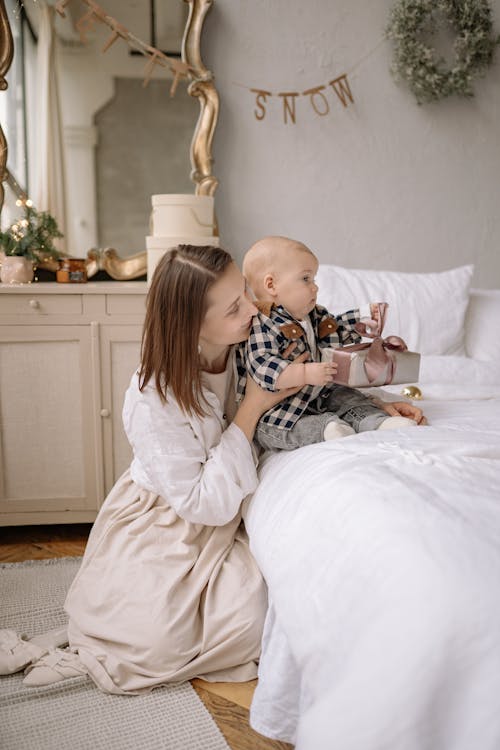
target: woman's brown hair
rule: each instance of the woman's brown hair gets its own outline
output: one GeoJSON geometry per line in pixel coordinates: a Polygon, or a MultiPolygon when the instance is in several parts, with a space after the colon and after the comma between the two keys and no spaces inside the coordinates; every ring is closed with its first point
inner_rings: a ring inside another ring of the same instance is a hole
{"type": "Polygon", "coordinates": [[[162,401],[166,401],[168,386],[171,390],[182,409],[189,414],[203,415],[201,380],[198,346],[200,329],[208,306],[207,297],[208,290],[232,262],[231,256],[223,249],[210,246],[180,245],[171,249],[162,257],[155,270],[148,294],[146,314],[142,337],[139,387],[141,392],[152,377],[162,401]]]}

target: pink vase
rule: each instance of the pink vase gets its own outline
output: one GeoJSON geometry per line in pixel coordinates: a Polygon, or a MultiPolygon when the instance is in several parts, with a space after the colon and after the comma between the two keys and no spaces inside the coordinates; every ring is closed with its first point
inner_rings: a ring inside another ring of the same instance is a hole
{"type": "Polygon", "coordinates": [[[2,254],[0,256],[0,281],[5,284],[20,284],[32,282],[34,275],[34,270],[32,261],[22,256],[13,256],[2,254]]]}

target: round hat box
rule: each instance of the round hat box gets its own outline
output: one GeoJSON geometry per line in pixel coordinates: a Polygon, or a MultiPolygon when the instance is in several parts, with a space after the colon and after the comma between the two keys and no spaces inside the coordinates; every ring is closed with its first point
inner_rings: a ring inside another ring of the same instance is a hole
{"type": "Polygon", "coordinates": [[[152,209],[150,227],[151,235],[158,237],[199,236],[210,238],[214,233],[214,197],[188,194],[161,194],[152,196],[152,209]]]}

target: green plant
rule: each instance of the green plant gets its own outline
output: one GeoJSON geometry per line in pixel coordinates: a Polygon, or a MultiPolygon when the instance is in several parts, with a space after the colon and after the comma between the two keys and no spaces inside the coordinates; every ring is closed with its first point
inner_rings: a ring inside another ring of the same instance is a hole
{"type": "Polygon", "coordinates": [[[23,256],[36,262],[40,257],[47,257],[58,258],[61,254],[52,243],[54,239],[63,237],[54,217],[49,212],[38,212],[33,206],[30,200],[23,202],[23,215],[4,232],[0,230],[0,248],[7,256],[23,256]]]}

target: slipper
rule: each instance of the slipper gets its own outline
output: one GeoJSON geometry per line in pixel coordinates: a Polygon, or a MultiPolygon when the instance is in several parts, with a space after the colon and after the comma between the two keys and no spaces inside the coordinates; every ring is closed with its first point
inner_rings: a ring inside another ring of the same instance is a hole
{"type": "Polygon", "coordinates": [[[52,684],[73,677],[83,676],[89,673],[80,660],[78,654],[68,650],[56,649],[51,651],[26,668],[23,684],[32,687],[52,684]]]}
{"type": "Polygon", "coordinates": [[[37,660],[54,648],[68,645],[67,627],[60,627],[44,632],[29,639],[25,634],[18,635],[14,630],[0,630],[0,675],[12,674],[23,669],[32,662],[37,660]]]}
{"type": "Polygon", "coordinates": [[[48,649],[29,640],[25,634],[18,635],[14,630],[4,629],[0,631],[0,675],[8,675],[20,671],[33,661],[35,661],[47,653],[48,649]]]}

